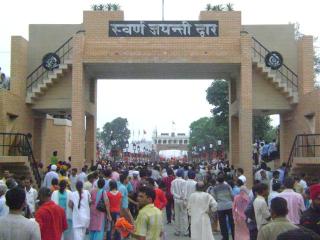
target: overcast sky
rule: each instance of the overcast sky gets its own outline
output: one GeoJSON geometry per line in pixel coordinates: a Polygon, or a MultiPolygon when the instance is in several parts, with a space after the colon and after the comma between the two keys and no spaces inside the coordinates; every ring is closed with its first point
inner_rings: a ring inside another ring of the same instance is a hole
{"type": "MultiPolygon", "coordinates": [[[[140,128],[141,138],[143,129],[147,131],[147,137],[151,136],[152,131],[157,127],[159,132],[171,132],[173,120],[175,124],[175,130],[179,132],[188,132],[188,127],[192,121],[204,116],[210,116],[210,107],[205,98],[205,90],[210,84],[211,80],[150,80],[105,80],[98,83],[98,127],[102,127],[104,123],[119,116],[128,118],[130,129],[135,131],[136,139],[140,128]]],[[[207,3],[215,4],[234,3],[234,9],[242,11],[242,24],[285,24],[289,22],[299,22],[301,32],[308,35],[320,36],[319,19],[318,21],[320,1],[316,0],[295,1],[289,0],[239,0],[229,1],[221,0],[217,1],[201,0],[165,0],[165,20],[198,20],[199,12],[204,9],[207,3]]],[[[107,1],[85,0],[57,0],[53,1],[43,0],[2,0],[1,4],[0,25],[0,65],[5,73],[10,73],[10,35],[21,35],[28,40],[28,24],[78,24],[82,22],[82,10],[89,10],[91,5],[95,3],[107,3],[107,1]]],[[[119,0],[114,2],[120,4],[125,16],[125,20],[161,20],[161,0],[119,0]]]]}

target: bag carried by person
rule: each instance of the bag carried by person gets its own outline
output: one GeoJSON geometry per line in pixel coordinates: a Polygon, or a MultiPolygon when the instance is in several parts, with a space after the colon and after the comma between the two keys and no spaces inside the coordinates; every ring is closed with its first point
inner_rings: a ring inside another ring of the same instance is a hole
{"type": "Polygon", "coordinates": [[[96,206],[96,209],[101,212],[107,212],[106,205],[105,207],[104,196],[103,198],[104,194],[104,190],[101,195],[100,199],[96,206]]]}

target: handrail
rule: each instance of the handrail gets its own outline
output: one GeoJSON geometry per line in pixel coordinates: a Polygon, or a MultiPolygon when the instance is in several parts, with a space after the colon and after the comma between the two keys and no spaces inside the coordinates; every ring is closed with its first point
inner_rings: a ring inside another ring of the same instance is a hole
{"type": "Polygon", "coordinates": [[[313,157],[317,157],[320,156],[320,134],[299,134],[297,135],[296,135],[291,149],[287,163],[287,169],[290,169],[292,166],[292,162],[293,164],[294,157],[310,157],[310,149],[313,156],[313,157]],[[304,149],[306,150],[308,151],[304,151],[304,149]],[[317,152],[316,150],[317,147],[317,152]]]}
{"type": "Polygon", "coordinates": [[[290,169],[292,165],[293,159],[293,153],[295,149],[296,144],[298,137],[298,135],[296,135],[292,146],[290,152],[288,160],[287,165],[286,165],[288,169],[290,169]]]}
{"type": "Polygon", "coordinates": [[[2,141],[2,143],[0,143],[0,147],[2,148],[0,152],[4,156],[8,155],[9,156],[27,156],[29,161],[32,172],[38,186],[39,188],[41,185],[41,178],[37,163],[33,155],[32,148],[30,143],[28,134],[18,133],[2,133],[4,132],[0,133],[0,134],[2,141]],[[9,140],[7,143],[7,138],[9,138],[9,140]]]}
{"type": "MultiPolygon", "coordinates": [[[[283,63],[281,67],[279,69],[275,70],[270,69],[272,70],[270,71],[274,71],[276,75],[279,74],[282,81],[283,79],[288,87],[291,87],[294,92],[298,92],[298,75],[285,64],[283,63]]],[[[265,57],[270,51],[259,41],[254,37],[252,37],[253,41],[253,47],[252,45],[253,52],[253,56],[256,56],[256,53],[259,57],[259,62],[264,62],[265,57]]]]}
{"type": "MultiPolygon", "coordinates": [[[[26,89],[31,92],[32,90],[33,85],[37,82],[43,82],[44,78],[48,77],[49,73],[49,72],[53,72],[45,69],[41,63],[38,67],[27,76],[27,85],[26,89]]],[[[72,49],[72,45],[70,43],[73,38],[74,37],[71,37],[65,41],[54,53],[55,53],[60,57],[61,61],[61,63],[63,63],[65,59],[65,57],[70,55],[72,49]],[[65,47],[67,48],[65,51],[65,47]]]]}
{"type": "MultiPolygon", "coordinates": [[[[262,46],[262,43],[254,37],[252,37],[255,42],[256,42],[267,51],[270,52],[263,44],[262,46]]],[[[294,75],[297,77],[299,76],[285,64],[283,62],[283,67],[284,65],[286,69],[287,67],[288,71],[289,71],[294,75]]]]}
{"type": "Polygon", "coordinates": [[[38,167],[38,165],[34,157],[31,145],[29,141],[29,139],[27,136],[26,139],[29,151],[29,160],[31,163],[30,162],[31,168],[32,170],[34,175],[37,182],[38,187],[40,188],[41,186],[41,177],[38,167]]]}

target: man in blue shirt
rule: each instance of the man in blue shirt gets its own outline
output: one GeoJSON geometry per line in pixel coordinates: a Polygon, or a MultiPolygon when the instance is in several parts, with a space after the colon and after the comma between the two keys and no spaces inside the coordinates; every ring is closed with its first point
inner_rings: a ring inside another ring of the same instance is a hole
{"type": "Polygon", "coordinates": [[[269,148],[270,146],[268,142],[265,142],[265,143],[262,148],[261,152],[261,156],[262,160],[268,160],[269,148]]]}
{"type": "Polygon", "coordinates": [[[129,202],[128,197],[128,192],[127,185],[129,181],[128,176],[126,173],[124,173],[120,175],[120,182],[118,182],[118,191],[120,191],[122,195],[121,206],[121,210],[123,213],[127,218],[128,219],[130,219],[131,223],[135,223],[134,222],[133,218],[129,210],[128,206],[129,202]]]}

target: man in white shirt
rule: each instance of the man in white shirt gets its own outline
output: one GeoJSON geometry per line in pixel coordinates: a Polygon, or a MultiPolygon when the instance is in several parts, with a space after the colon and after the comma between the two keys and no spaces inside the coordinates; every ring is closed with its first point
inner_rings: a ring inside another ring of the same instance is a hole
{"type": "Polygon", "coordinates": [[[196,174],[193,170],[189,170],[188,173],[188,179],[186,181],[186,200],[188,201],[191,194],[195,192],[196,190],[196,186],[197,182],[194,180],[196,175],[196,174]]]}
{"type": "MultiPolygon", "coordinates": [[[[192,170],[188,170],[187,177],[189,178],[186,181],[186,201],[188,202],[190,197],[192,193],[196,192],[196,186],[197,182],[194,180],[196,175],[194,171],[192,170]]],[[[191,226],[191,221],[190,217],[188,218],[189,230],[189,235],[191,235],[191,229],[190,224],[191,226]]]]}
{"type": "Polygon", "coordinates": [[[87,181],[87,177],[86,170],[85,168],[82,168],[82,170],[80,174],[78,176],[78,181],[82,181],[80,182],[85,183],[87,181]]]}
{"type": "Polygon", "coordinates": [[[76,184],[78,180],[77,172],[77,168],[73,168],[71,171],[71,173],[70,178],[69,176],[71,186],[70,187],[72,192],[76,191],[76,184]]]}
{"type": "Polygon", "coordinates": [[[272,187],[268,197],[268,205],[270,209],[272,199],[278,196],[281,191],[281,184],[280,182],[276,182],[272,184],[272,187]]]}
{"type": "Polygon", "coordinates": [[[171,186],[171,194],[173,195],[174,201],[175,223],[175,235],[178,236],[181,234],[185,236],[189,236],[188,227],[187,209],[186,206],[186,181],[182,178],[184,174],[184,173],[183,169],[178,169],[176,175],[176,179],[172,181],[171,186]]]}
{"type": "Polygon", "coordinates": [[[267,166],[265,162],[262,162],[261,165],[260,170],[258,170],[255,174],[255,180],[259,180],[260,181],[262,180],[261,173],[263,171],[267,172],[266,173],[267,179],[269,174],[268,173],[267,166]]]}
{"type": "Polygon", "coordinates": [[[56,173],[57,167],[56,165],[51,165],[51,171],[46,174],[44,179],[43,186],[49,188],[51,187],[52,179],[57,178],[55,179],[59,179],[59,175],[56,173]]]}
{"type": "Polygon", "coordinates": [[[242,168],[238,168],[237,170],[238,174],[238,179],[239,179],[243,182],[244,186],[246,183],[246,177],[242,174],[244,174],[244,170],[242,168]]]}
{"type": "Polygon", "coordinates": [[[35,205],[38,195],[37,190],[33,188],[32,188],[31,184],[31,180],[30,178],[26,178],[25,180],[25,184],[26,200],[30,210],[33,216],[35,212],[35,205]]]}
{"type": "Polygon", "coordinates": [[[2,184],[0,184],[0,217],[3,217],[8,215],[9,211],[9,209],[7,205],[6,206],[6,202],[5,195],[7,190],[7,186],[2,184]]]}
{"type": "Polygon", "coordinates": [[[305,173],[303,173],[302,172],[301,177],[299,184],[303,187],[304,192],[307,190],[308,186],[306,181],[305,180],[305,173]]]}
{"type": "Polygon", "coordinates": [[[25,240],[40,240],[41,238],[40,229],[38,223],[35,221],[30,220],[22,216],[22,210],[25,206],[26,196],[25,192],[22,188],[16,187],[6,192],[6,203],[10,210],[9,214],[5,217],[0,218],[0,239],[25,240]]]}
{"type": "Polygon", "coordinates": [[[270,219],[270,211],[269,211],[267,203],[265,199],[268,196],[269,192],[269,187],[267,184],[261,183],[257,185],[256,193],[257,191],[257,196],[253,203],[255,215],[257,226],[258,231],[260,230],[263,225],[267,224],[270,219]]]}

